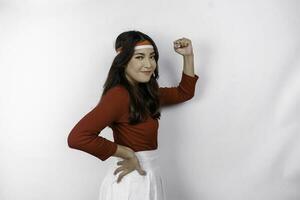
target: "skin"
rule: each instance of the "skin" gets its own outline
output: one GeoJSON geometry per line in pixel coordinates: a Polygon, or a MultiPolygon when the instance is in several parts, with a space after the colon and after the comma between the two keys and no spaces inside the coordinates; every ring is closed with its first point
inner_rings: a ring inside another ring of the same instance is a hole
{"type": "MultiPolygon", "coordinates": [[[[125,70],[125,75],[128,80],[131,84],[136,84],[140,82],[148,82],[153,74],[157,64],[154,58],[154,50],[150,48],[142,49],[135,50],[135,52],[131,59],[128,63],[125,70]],[[143,73],[143,71],[150,71],[150,73],[148,74],[143,73]]],[[[117,181],[118,184],[124,176],[135,170],[137,170],[140,175],[146,175],[146,171],[143,170],[135,153],[131,148],[122,145],[118,145],[117,151],[114,156],[120,157],[125,159],[116,163],[121,166],[114,171],[114,175],[120,172],[117,181]]],[[[173,43],[175,52],[183,56],[184,65],[183,70],[184,73],[190,76],[194,76],[194,57],[192,45],[191,40],[184,38],[177,39],[173,43]]]]}

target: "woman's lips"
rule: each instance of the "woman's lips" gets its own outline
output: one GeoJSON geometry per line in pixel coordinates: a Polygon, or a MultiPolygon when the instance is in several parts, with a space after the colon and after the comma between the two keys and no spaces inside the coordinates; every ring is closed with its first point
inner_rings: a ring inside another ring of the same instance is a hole
{"type": "Polygon", "coordinates": [[[141,72],[148,75],[152,74],[152,71],[143,71],[141,72]]]}

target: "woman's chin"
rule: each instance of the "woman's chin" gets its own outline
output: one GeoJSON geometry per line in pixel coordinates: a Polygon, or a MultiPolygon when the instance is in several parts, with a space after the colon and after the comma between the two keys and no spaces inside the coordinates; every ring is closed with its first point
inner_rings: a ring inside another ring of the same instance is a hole
{"type": "Polygon", "coordinates": [[[137,81],[140,83],[146,83],[150,81],[150,78],[141,80],[137,81]]]}

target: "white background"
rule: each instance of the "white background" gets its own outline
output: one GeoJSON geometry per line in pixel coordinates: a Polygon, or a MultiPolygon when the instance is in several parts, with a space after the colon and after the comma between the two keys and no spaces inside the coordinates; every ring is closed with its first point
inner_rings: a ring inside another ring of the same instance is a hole
{"type": "MultiPolygon", "coordinates": [[[[118,1],[74,0],[40,1],[36,0],[20,1],[1,0],[0,5],[0,200],[70,200],[97,199],[100,185],[111,159],[104,162],[86,153],[68,148],[67,135],[80,118],[97,104],[109,68],[115,55],[114,42],[119,33],[132,29],[141,31],[153,38],[159,48],[160,86],[177,86],[180,80],[183,62],[181,56],[173,50],[173,41],[184,36],[192,40],[195,57],[195,72],[199,77],[194,98],[189,101],[163,110],[160,122],[158,143],[161,154],[161,166],[165,180],[168,200],[300,200],[300,194],[300,122],[300,2],[296,0],[238,0],[150,1],[118,1]]],[[[111,129],[107,128],[100,132],[102,136],[112,139],[111,129]]]]}

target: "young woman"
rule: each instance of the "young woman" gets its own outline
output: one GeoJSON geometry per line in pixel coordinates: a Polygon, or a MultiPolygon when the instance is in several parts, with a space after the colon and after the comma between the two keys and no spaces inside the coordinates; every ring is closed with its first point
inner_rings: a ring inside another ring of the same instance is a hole
{"type": "Polygon", "coordinates": [[[165,200],[166,196],[163,179],[157,162],[159,153],[157,143],[158,119],[160,119],[160,107],[187,101],[193,97],[198,76],[194,74],[194,59],[192,45],[190,40],[186,38],[182,38],[174,41],[174,51],[183,56],[184,63],[181,80],[177,87],[159,87],[157,81],[159,76],[158,69],[158,60],[159,56],[157,48],[154,42],[150,37],[143,33],[138,31],[128,31],[120,34],[117,38],[115,44],[115,48],[117,54],[113,61],[106,80],[101,98],[98,104],[79,121],[71,131],[68,137],[68,143],[69,147],[86,152],[104,161],[110,157],[114,157],[116,165],[108,171],[101,185],[99,200],[165,200]],[[114,143],[98,135],[106,127],[110,127],[113,132],[114,143]]]}

